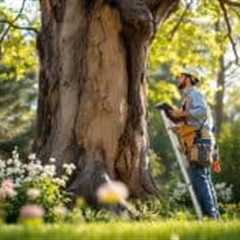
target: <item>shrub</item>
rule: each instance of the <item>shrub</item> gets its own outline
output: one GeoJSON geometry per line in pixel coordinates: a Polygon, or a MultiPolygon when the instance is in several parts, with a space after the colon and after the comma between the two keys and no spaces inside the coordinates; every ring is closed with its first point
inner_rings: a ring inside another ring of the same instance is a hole
{"type": "Polygon", "coordinates": [[[64,165],[65,172],[61,177],[57,177],[54,163],[54,159],[50,159],[51,164],[46,165],[42,165],[40,160],[33,154],[30,155],[27,163],[24,163],[19,157],[17,150],[15,149],[12,154],[12,158],[5,160],[0,160],[0,183],[3,183],[7,181],[12,181],[16,194],[8,199],[2,199],[2,211],[4,211],[7,222],[16,222],[22,207],[27,204],[36,204],[43,207],[45,212],[45,221],[54,221],[56,217],[54,211],[54,207],[66,204],[68,200],[67,194],[64,188],[68,179],[75,167],[72,165],[64,165]]]}
{"type": "Polygon", "coordinates": [[[224,125],[223,126],[219,140],[220,156],[221,160],[222,170],[220,174],[214,176],[218,182],[226,182],[227,186],[232,186],[233,198],[234,202],[239,202],[240,200],[240,177],[239,179],[240,166],[239,162],[240,158],[240,120],[237,121],[230,124],[228,123],[224,125]]]}

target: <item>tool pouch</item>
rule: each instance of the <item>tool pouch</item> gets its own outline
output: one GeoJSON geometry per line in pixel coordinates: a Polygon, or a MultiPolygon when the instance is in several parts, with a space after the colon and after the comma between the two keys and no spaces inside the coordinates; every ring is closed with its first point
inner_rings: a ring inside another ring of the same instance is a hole
{"type": "Polygon", "coordinates": [[[190,153],[189,160],[192,162],[196,163],[201,166],[206,167],[210,166],[212,162],[212,155],[211,144],[211,140],[207,139],[198,139],[192,147],[190,153]]]}

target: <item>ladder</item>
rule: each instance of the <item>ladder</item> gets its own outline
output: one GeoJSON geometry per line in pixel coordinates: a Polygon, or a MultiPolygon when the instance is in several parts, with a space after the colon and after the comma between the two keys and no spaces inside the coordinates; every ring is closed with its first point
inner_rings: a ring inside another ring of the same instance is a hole
{"type": "Polygon", "coordinates": [[[195,193],[187,170],[188,164],[188,162],[185,155],[182,151],[182,148],[178,138],[174,132],[173,130],[174,126],[174,125],[167,117],[164,111],[162,110],[161,109],[161,114],[164,124],[165,127],[169,137],[175,154],[183,176],[186,185],[190,194],[193,205],[196,213],[199,220],[202,220],[203,216],[202,211],[201,209],[195,193]]]}

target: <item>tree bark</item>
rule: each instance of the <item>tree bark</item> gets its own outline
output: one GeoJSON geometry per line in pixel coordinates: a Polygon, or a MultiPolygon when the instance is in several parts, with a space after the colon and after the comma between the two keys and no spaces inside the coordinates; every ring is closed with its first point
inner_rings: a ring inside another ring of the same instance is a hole
{"type": "Polygon", "coordinates": [[[57,158],[56,166],[60,174],[63,163],[76,163],[77,170],[69,185],[69,191],[84,197],[90,202],[96,203],[95,193],[100,184],[110,179],[122,180],[129,188],[131,195],[135,197],[143,197],[157,192],[149,171],[148,149],[149,145],[146,120],[147,114],[146,84],[145,73],[148,50],[157,25],[164,21],[177,6],[178,0],[167,1],[133,0],[113,0],[109,1],[97,0],[41,0],[42,28],[38,38],[38,46],[40,61],[40,70],[37,127],[37,135],[35,143],[35,149],[41,159],[47,164],[49,157],[57,158]]]}

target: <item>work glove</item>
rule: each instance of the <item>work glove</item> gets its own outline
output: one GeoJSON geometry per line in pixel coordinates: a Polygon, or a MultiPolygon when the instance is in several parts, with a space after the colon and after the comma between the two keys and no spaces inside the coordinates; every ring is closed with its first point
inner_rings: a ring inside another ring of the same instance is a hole
{"type": "Polygon", "coordinates": [[[172,121],[172,122],[177,123],[181,122],[185,120],[185,118],[182,113],[183,113],[183,111],[179,109],[174,109],[170,104],[163,102],[161,102],[155,105],[155,109],[159,110],[159,111],[163,110],[168,118],[172,121]]]}

